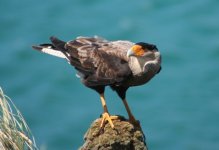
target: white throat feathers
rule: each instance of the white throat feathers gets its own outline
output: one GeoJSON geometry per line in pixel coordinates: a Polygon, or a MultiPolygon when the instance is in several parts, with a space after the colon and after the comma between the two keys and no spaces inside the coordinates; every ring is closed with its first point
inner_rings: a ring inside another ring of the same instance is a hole
{"type": "Polygon", "coordinates": [[[157,72],[160,67],[160,60],[161,62],[160,53],[158,52],[154,52],[156,53],[150,53],[147,55],[143,57],[139,57],[131,56],[129,59],[129,67],[130,67],[132,72],[134,76],[138,76],[143,74],[150,70],[152,71],[153,68],[153,71],[157,72]],[[147,67],[151,65],[155,67],[147,67]]]}

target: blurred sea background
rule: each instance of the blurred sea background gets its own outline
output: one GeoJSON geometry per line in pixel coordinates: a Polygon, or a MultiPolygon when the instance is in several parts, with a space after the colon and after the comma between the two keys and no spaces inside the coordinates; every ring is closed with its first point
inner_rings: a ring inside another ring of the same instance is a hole
{"type": "MultiPolygon", "coordinates": [[[[55,0],[51,1],[39,0],[24,0],[20,1],[10,0],[0,0],[0,85],[4,91],[14,102],[23,114],[35,137],[37,145],[44,150],[69,150],[77,149],[83,144],[83,136],[93,120],[97,118],[102,113],[102,109],[98,94],[91,90],[84,87],[75,76],[75,70],[63,60],[32,50],[31,45],[48,42],[50,36],[54,35],[66,41],[73,39],[79,36],[91,36],[98,35],[110,40],[130,40],[134,42],[143,41],[156,44],[163,56],[162,71],[146,85],[130,89],[127,96],[128,101],[136,118],[140,120],[144,131],[149,149],[154,150],[217,150],[219,146],[219,15],[219,0],[139,0],[135,1],[115,0],[108,1],[104,0],[55,0]]],[[[111,114],[119,114],[127,116],[124,106],[116,94],[107,87],[106,94],[108,107],[111,114]]]]}

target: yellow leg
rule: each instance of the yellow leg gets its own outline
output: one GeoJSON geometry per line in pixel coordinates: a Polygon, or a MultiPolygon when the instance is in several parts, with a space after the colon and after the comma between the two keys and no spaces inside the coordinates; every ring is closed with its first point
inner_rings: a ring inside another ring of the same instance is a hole
{"type": "Polygon", "coordinates": [[[105,122],[108,121],[111,127],[114,128],[114,123],[113,125],[112,119],[115,119],[119,117],[115,116],[110,116],[108,112],[107,105],[106,107],[106,102],[104,96],[104,94],[100,94],[101,104],[102,102],[103,111],[104,111],[102,115],[102,119],[100,127],[102,128],[103,127],[105,122]]]}
{"type": "Polygon", "coordinates": [[[139,121],[136,121],[136,120],[130,109],[126,100],[126,99],[121,100],[123,101],[123,105],[124,104],[129,117],[129,121],[134,124],[137,124],[135,123],[139,121]]]}
{"type": "Polygon", "coordinates": [[[108,109],[107,108],[105,99],[104,94],[100,94],[100,97],[102,105],[104,112],[108,112],[108,109]]]}

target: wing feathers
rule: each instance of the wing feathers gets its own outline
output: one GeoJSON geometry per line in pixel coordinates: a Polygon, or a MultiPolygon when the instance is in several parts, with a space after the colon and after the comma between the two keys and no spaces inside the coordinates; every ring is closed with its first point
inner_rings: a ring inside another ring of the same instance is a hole
{"type": "Polygon", "coordinates": [[[85,75],[83,79],[84,84],[91,86],[102,85],[104,85],[122,82],[125,78],[131,74],[131,71],[128,65],[126,57],[126,52],[130,47],[132,44],[124,42],[127,45],[125,45],[121,42],[116,43],[110,42],[104,39],[97,37],[90,38],[88,37],[79,37],[75,40],[67,42],[65,47],[69,53],[72,57],[72,58],[76,58],[80,63],[73,61],[71,63],[77,70],[85,75]]]}
{"type": "Polygon", "coordinates": [[[132,43],[125,41],[111,42],[99,37],[79,37],[72,41],[66,42],[60,40],[52,36],[50,39],[53,44],[44,44],[37,46],[33,46],[33,48],[42,52],[46,53],[63,58],[67,59],[71,65],[75,67],[75,69],[79,71],[79,75],[83,83],[88,86],[107,85],[114,84],[114,83],[118,84],[125,80],[131,73],[131,71],[128,65],[127,60],[126,54],[132,43]]]}

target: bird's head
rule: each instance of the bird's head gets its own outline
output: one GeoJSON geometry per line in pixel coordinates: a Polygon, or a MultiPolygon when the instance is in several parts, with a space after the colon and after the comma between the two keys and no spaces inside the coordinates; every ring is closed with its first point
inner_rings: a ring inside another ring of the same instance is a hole
{"type": "Polygon", "coordinates": [[[151,44],[142,42],[140,42],[135,44],[128,50],[127,55],[128,57],[132,56],[139,57],[143,57],[153,53],[158,52],[158,50],[156,46],[156,45],[151,44]]]}
{"type": "Polygon", "coordinates": [[[141,42],[134,44],[127,52],[127,57],[131,58],[130,59],[130,62],[131,68],[137,72],[136,74],[140,73],[141,72],[147,72],[149,68],[150,69],[156,71],[154,72],[159,72],[160,69],[161,57],[160,53],[157,48],[156,45],[151,44],[142,42],[141,42]],[[141,67],[136,67],[139,66],[141,67]]]}

